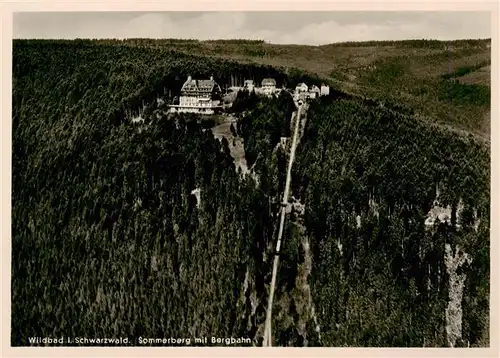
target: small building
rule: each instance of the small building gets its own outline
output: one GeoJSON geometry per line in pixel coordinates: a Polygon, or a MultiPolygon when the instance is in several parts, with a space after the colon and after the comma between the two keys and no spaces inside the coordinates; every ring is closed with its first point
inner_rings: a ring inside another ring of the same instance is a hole
{"type": "Polygon", "coordinates": [[[280,141],[279,145],[284,148],[285,148],[288,140],[288,137],[280,137],[280,141]]]}
{"type": "Polygon", "coordinates": [[[306,92],[308,91],[308,87],[305,83],[301,83],[296,86],[295,91],[297,93],[306,92]]]}
{"type": "Polygon", "coordinates": [[[209,80],[199,80],[193,79],[189,75],[186,81],[181,88],[181,94],[179,98],[179,105],[170,105],[170,111],[174,113],[192,113],[213,114],[216,108],[221,108],[221,89],[212,76],[211,76],[209,80]]]}
{"type": "Polygon", "coordinates": [[[308,97],[312,99],[316,98],[320,96],[320,90],[316,85],[312,85],[314,86],[311,86],[308,93],[308,97]]]}
{"type": "Polygon", "coordinates": [[[330,91],[330,90],[329,86],[325,85],[322,85],[320,91],[320,95],[323,96],[328,96],[330,91]]]}
{"type": "Polygon", "coordinates": [[[320,94],[320,88],[315,85],[313,85],[312,87],[311,85],[310,92],[313,93],[317,93],[315,94],[319,96],[320,94]]]}
{"type": "Polygon", "coordinates": [[[253,91],[255,86],[254,85],[254,81],[252,80],[246,80],[245,79],[243,88],[249,92],[251,92],[253,91]]]}
{"type": "Polygon", "coordinates": [[[272,78],[264,78],[261,84],[262,89],[262,93],[263,93],[269,96],[274,94],[276,91],[276,81],[272,78]]]}

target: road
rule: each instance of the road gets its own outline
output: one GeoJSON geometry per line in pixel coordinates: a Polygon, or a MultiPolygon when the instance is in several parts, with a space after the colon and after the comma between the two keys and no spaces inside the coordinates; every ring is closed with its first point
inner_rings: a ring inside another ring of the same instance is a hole
{"type": "Polygon", "coordinates": [[[286,209],[288,205],[288,201],[291,179],[291,172],[296,150],[298,135],[299,134],[301,105],[297,105],[297,114],[293,113],[292,118],[292,123],[295,116],[296,120],[295,128],[291,148],[288,166],[286,182],[283,197],[283,201],[281,207],[281,216],[275,255],[274,259],[271,284],[270,288],[264,332],[263,346],[268,347],[272,346],[271,322],[272,314],[273,297],[274,295],[277,272],[279,261],[279,256],[286,212],[286,209]]]}

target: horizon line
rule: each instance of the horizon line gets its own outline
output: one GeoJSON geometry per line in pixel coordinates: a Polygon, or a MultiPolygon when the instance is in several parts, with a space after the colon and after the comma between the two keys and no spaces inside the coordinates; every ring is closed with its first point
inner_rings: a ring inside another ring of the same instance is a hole
{"type": "Polygon", "coordinates": [[[421,38],[394,40],[371,40],[349,41],[341,41],[333,42],[317,45],[311,45],[292,43],[277,43],[270,41],[261,39],[235,38],[226,39],[222,38],[216,39],[210,39],[204,40],[192,38],[165,38],[143,37],[128,37],[124,38],[116,37],[108,37],[96,38],[86,37],[64,38],[31,38],[14,38],[11,40],[30,41],[28,40],[41,41],[125,41],[142,40],[165,41],[191,42],[195,43],[224,42],[228,43],[233,42],[251,43],[258,44],[281,45],[288,46],[292,45],[299,46],[318,47],[331,45],[348,44],[381,43],[387,43],[410,42],[421,41],[447,43],[469,41],[491,41],[491,37],[481,38],[458,38],[451,40],[442,40],[430,38],[421,38]]]}

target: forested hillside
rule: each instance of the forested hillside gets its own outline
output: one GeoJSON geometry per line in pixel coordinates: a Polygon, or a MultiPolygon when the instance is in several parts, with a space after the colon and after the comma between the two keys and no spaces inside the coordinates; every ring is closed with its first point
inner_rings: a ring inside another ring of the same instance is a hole
{"type": "MultiPolygon", "coordinates": [[[[261,344],[279,210],[287,162],[287,151],[279,145],[281,137],[290,137],[290,119],[295,108],[288,92],[269,100],[241,92],[231,111],[239,118],[233,134],[243,139],[246,159],[256,177],[242,174],[233,162],[227,140],[217,141],[205,122],[200,124],[196,117],[163,113],[157,99],[172,100],[187,76],[215,77],[222,88],[247,78],[275,77],[279,85],[295,86],[299,81],[321,84],[322,78],[302,70],[251,63],[174,50],[163,42],[71,41],[29,41],[14,41],[13,65],[12,192],[12,346],[29,345],[27,337],[127,337],[134,346],[139,338],[250,337],[254,345],[261,344]],[[140,111],[145,122],[133,123],[129,114],[140,111]]],[[[311,103],[293,171],[293,196],[305,206],[305,216],[293,211],[287,220],[273,321],[274,344],[289,346],[449,346],[446,324],[460,318],[462,333],[455,346],[489,346],[489,147],[474,136],[431,126],[413,115],[408,103],[368,101],[333,90],[332,95],[311,103]],[[438,199],[440,205],[453,207],[451,222],[425,226],[426,215],[438,199]],[[457,247],[469,263],[452,270],[457,247]],[[457,296],[463,313],[449,309],[450,296],[457,296]],[[463,280],[463,291],[457,292],[454,280],[463,280]]],[[[260,42],[228,42],[220,46],[261,46],[260,42]]],[[[473,90],[471,99],[484,100],[484,92],[473,90]]],[[[202,46],[193,41],[185,41],[185,46],[202,46]]]]}
{"type": "Polygon", "coordinates": [[[306,205],[305,225],[313,253],[313,268],[310,282],[316,307],[321,307],[319,313],[324,339],[337,345],[381,346],[447,346],[445,326],[449,323],[444,314],[451,296],[449,265],[446,261],[446,245],[471,258],[470,264],[460,267],[459,274],[466,276],[462,303],[463,311],[462,340],[455,343],[460,346],[488,344],[489,290],[489,150],[471,137],[461,137],[454,133],[429,129],[425,124],[383,108],[364,105],[354,101],[344,100],[332,103],[326,100],[312,105],[305,136],[298,151],[300,160],[296,167],[293,181],[295,193],[306,205]],[[440,192],[438,200],[442,206],[450,205],[452,209],[451,223],[436,223],[434,228],[425,228],[424,221],[436,198],[436,186],[440,192]]]}
{"type": "MultiPolygon", "coordinates": [[[[12,344],[27,345],[27,337],[59,335],[80,336],[143,336],[204,337],[255,336],[255,327],[263,310],[259,302],[265,295],[263,275],[269,273],[262,257],[275,225],[271,218],[270,201],[262,189],[256,190],[253,180],[238,176],[225,142],[221,144],[198,123],[183,119],[156,118],[157,112],[147,114],[145,124],[133,124],[126,120],[127,105],[133,109],[143,101],[153,99],[180,73],[245,73],[246,67],[223,62],[205,61],[169,52],[112,47],[96,47],[78,43],[23,41],[14,43],[13,141],[13,213],[12,344]],[[201,189],[201,206],[190,192],[201,189]],[[249,302],[250,291],[256,296],[249,302]],[[252,313],[241,316],[248,309],[252,313]]],[[[264,103],[264,108],[277,114],[283,105],[278,99],[264,103]]],[[[254,67],[255,74],[269,75],[269,69],[254,67]]],[[[277,196],[277,187],[268,190],[277,196]]]]}

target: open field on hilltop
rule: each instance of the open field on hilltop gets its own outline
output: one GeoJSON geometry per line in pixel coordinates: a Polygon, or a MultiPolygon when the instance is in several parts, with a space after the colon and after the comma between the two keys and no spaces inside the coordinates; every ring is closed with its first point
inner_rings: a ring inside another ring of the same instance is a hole
{"type": "Polygon", "coordinates": [[[491,49],[490,40],[462,40],[447,42],[426,40],[355,42],[332,44],[320,46],[290,45],[276,45],[259,41],[229,40],[225,41],[167,40],[144,40],[138,39],[124,41],[131,46],[168,47],[177,51],[234,60],[238,62],[259,64],[285,68],[286,71],[302,70],[322,78],[333,86],[345,92],[381,100],[404,104],[420,115],[431,121],[444,123],[481,136],[489,141],[490,127],[490,77],[491,49]],[[451,78],[446,77],[464,68],[473,68],[474,70],[463,75],[451,78]]]}

